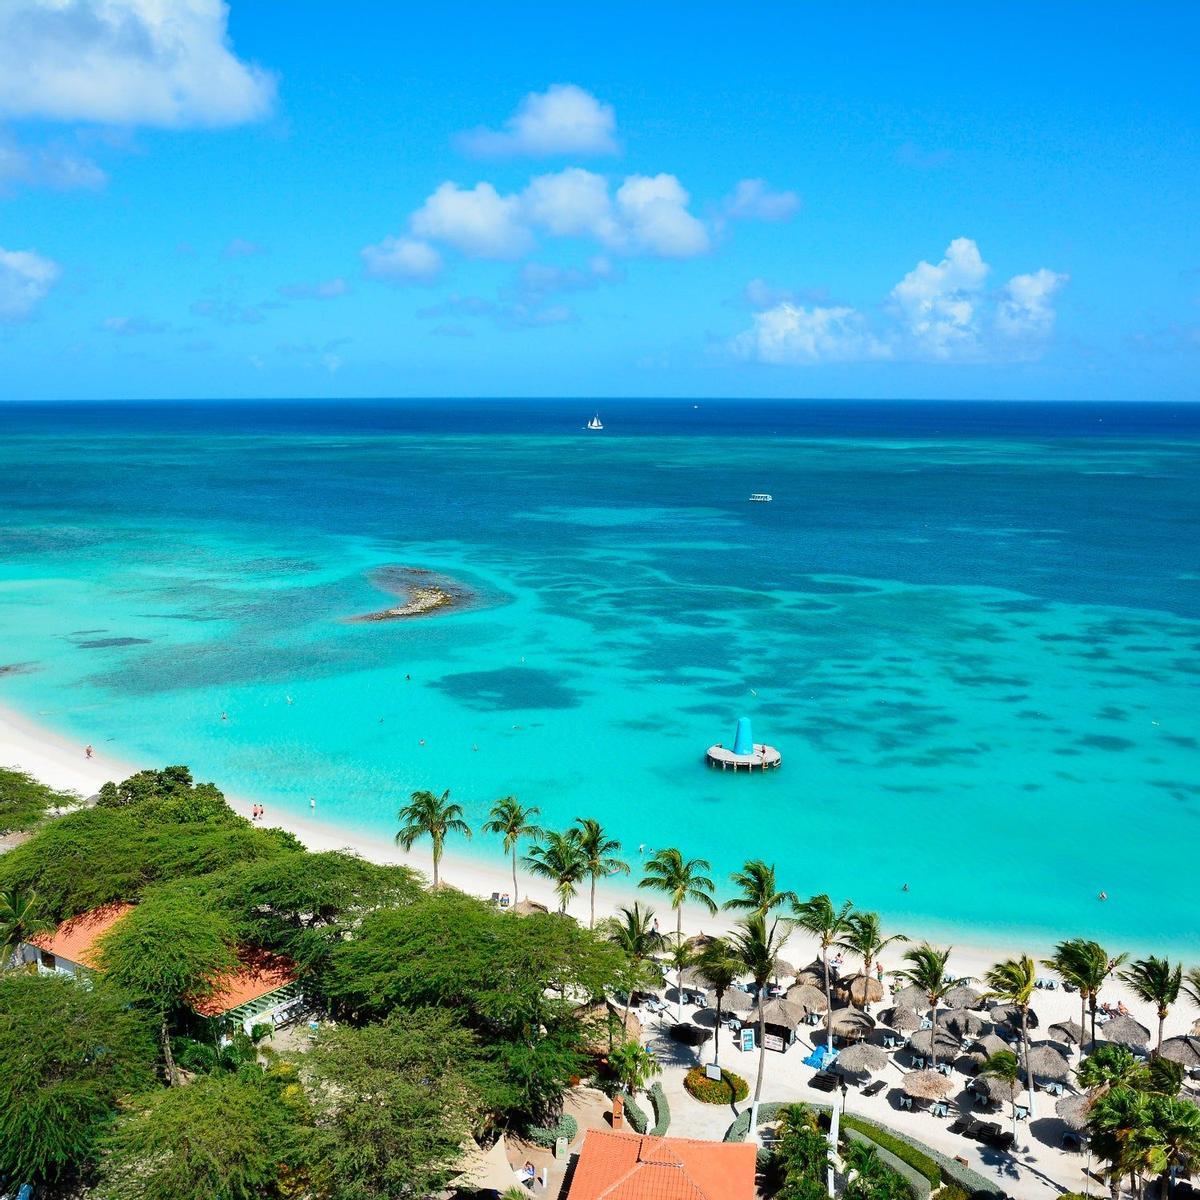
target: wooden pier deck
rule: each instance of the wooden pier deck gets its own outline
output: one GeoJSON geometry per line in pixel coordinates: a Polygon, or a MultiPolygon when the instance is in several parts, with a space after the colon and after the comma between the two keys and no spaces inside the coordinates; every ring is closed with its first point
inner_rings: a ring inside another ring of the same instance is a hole
{"type": "Polygon", "coordinates": [[[710,747],[706,753],[706,761],[710,766],[719,767],[723,770],[732,770],[763,771],[781,766],[782,758],[781,754],[776,748],[766,744],[755,743],[753,754],[735,754],[732,749],[719,744],[710,747]]]}

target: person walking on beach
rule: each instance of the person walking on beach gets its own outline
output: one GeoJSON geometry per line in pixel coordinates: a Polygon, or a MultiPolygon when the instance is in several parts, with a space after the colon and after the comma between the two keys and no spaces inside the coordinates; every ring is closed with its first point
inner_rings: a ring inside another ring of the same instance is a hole
{"type": "Polygon", "coordinates": [[[315,813],[315,797],[310,797],[310,810],[315,813]]]}
{"type": "Polygon", "coordinates": [[[88,744],[85,749],[85,758],[89,760],[93,758],[93,748],[91,744],[88,744]]]}

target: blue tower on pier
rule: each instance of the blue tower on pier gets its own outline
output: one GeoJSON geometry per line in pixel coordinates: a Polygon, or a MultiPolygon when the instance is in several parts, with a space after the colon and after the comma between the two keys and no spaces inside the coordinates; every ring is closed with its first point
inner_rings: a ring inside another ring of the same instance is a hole
{"type": "Polygon", "coordinates": [[[737,722],[733,749],[733,753],[737,755],[751,755],[755,752],[750,717],[740,717],[737,722]]]}

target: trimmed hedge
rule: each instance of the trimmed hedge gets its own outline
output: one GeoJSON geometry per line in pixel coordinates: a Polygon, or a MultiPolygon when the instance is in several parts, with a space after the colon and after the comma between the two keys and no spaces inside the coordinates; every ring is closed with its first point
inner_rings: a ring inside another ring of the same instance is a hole
{"type": "Polygon", "coordinates": [[[688,1071],[684,1081],[685,1090],[701,1103],[723,1105],[739,1102],[748,1096],[749,1088],[747,1081],[740,1076],[722,1068],[720,1081],[712,1080],[707,1077],[704,1066],[697,1066],[688,1071]]]}
{"type": "Polygon", "coordinates": [[[874,1147],[880,1161],[904,1180],[913,1196],[918,1200],[929,1200],[933,1185],[921,1172],[866,1134],[849,1127],[844,1127],[845,1140],[859,1142],[874,1147]]]}
{"type": "MultiPolygon", "coordinates": [[[[934,1194],[933,1200],[971,1200],[971,1197],[967,1190],[955,1184],[948,1184],[934,1194]]],[[[1064,1197],[1060,1197],[1060,1200],[1069,1200],[1069,1198],[1064,1197]]]]}
{"type": "Polygon", "coordinates": [[[623,1108],[624,1114],[630,1126],[639,1134],[646,1134],[649,1127],[649,1120],[644,1110],[638,1105],[633,1096],[627,1093],[623,1093],[623,1108]]]}
{"type": "Polygon", "coordinates": [[[883,1128],[850,1114],[841,1117],[841,1127],[860,1133],[869,1140],[918,1172],[931,1188],[941,1183],[942,1175],[940,1167],[930,1156],[883,1128]]]}
{"type": "Polygon", "coordinates": [[[649,1090],[649,1095],[656,1117],[656,1121],[650,1132],[652,1136],[664,1136],[669,1128],[671,1116],[669,1104],[661,1083],[655,1082],[649,1090]]]}
{"type": "Polygon", "coordinates": [[[529,1140],[545,1148],[553,1150],[558,1137],[566,1137],[569,1144],[574,1141],[578,1133],[578,1124],[575,1118],[567,1114],[562,1114],[554,1126],[544,1127],[538,1126],[529,1129],[527,1135],[529,1140]]]}

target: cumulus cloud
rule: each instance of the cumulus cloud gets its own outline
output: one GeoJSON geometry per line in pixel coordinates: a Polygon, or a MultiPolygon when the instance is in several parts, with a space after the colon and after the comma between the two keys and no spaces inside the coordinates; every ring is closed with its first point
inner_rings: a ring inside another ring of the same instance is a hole
{"type": "Polygon", "coordinates": [[[663,257],[688,257],[706,252],[710,245],[708,232],[703,223],[688,211],[690,196],[674,175],[661,173],[655,176],[628,176],[616,194],[616,207],[620,221],[633,249],[663,257]]]}
{"type": "Polygon", "coordinates": [[[525,217],[554,236],[574,236],[589,235],[606,242],[614,242],[618,236],[607,179],[602,175],[575,166],[556,173],[537,176],[531,180],[522,195],[522,206],[525,217]]]}
{"type": "Polygon", "coordinates": [[[271,74],[236,57],[228,37],[228,5],[219,0],[24,0],[0,5],[0,113],[14,117],[172,127],[232,125],[265,117],[274,104],[275,84],[271,74]]]}
{"type": "Polygon", "coordinates": [[[739,357],[774,364],[812,364],[822,362],[847,362],[890,357],[890,348],[869,333],[863,315],[850,307],[804,307],[785,301],[753,315],[752,327],[734,338],[731,349],[739,357]]]}
{"type": "Polygon", "coordinates": [[[14,322],[26,319],[49,292],[60,276],[61,270],[58,264],[32,250],[10,250],[0,247],[0,320],[14,322]]]}
{"type": "Polygon", "coordinates": [[[990,294],[984,289],[990,270],[973,239],[956,238],[937,265],[921,260],[890,292],[883,310],[883,326],[877,331],[865,314],[849,306],[799,305],[791,296],[754,279],[746,287],[746,298],[756,307],[751,326],[731,339],[730,350],[739,357],[770,363],[810,364],[887,358],[941,362],[982,362],[1028,358],[1038,354],[1054,325],[1053,298],[1069,277],[1044,268],[1012,277],[998,293],[990,294]]]}
{"type": "Polygon", "coordinates": [[[376,244],[364,247],[361,253],[366,274],[372,277],[397,282],[430,283],[440,274],[442,263],[441,257],[437,250],[427,242],[410,238],[398,238],[389,236],[376,244]]]}
{"type": "Polygon", "coordinates": [[[501,131],[481,127],[459,136],[459,145],[467,153],[482,157],[530,156],[539,157],[560,154],[600,155],[617,153],[618,148],[615,138],[615,115],[612,107],[599,101],[587,91],[573,84],[553,84],[544,92],[526,94],[513,115],[506,121],[501,131]]]}
{"type": "Polygon", "coordinates": [[[348,289],[346,282],[342,277],[311,283],[302,283],[282,285],[277,289],[280,295],[290,299],[332,299],[344,295],[348,289]]]}
{"type": "Polygon", "coordinates": [[[501,195],[491,183],[481,182],[471,189],[464,189],[451,182],[444,182],[411,217],[411,230],[420,237],[445,242],[470,257],[505,259],[517,257],[532,247],[533,239],[522,219],[521,202],[518,197],[501,195]]]}
{"type": "Polygon", "coordinates": [[[1056,314],[1051,302],[1055,294],[1068,280],[1068,276],[1042,268],[1033,273],[1016,275],[1006,284],[1001,294],[996,313],[996,327],[1006,337],[1022,339],[1046,337],[1052,331],[1056,314]]]}
{"type": "Polygon", "coordinates": [[[726,217],[735,220],[753,220],[773,222],[786,220],[796,213],[800,206],[800,198],[794,191],[773,191],[763,178],[752,178],[739,181],[734,190],[726,199],[722,207],[726,217]]]}

